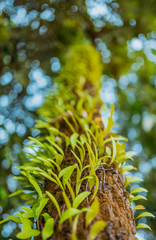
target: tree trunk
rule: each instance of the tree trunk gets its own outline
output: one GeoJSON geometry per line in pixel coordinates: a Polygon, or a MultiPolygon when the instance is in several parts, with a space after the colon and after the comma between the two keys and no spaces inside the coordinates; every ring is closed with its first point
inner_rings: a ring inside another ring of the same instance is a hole
{"type": "MultiPolygon", "coordinates": [[[[97,235],[96,240],[131,240],[135,239],[136,229],[134,219],[134,215],[130,204],[128,200],[129,196],[129,192],[126,191],[125,186],[125,182],[120,170],[121,169],[117,169],[117,164],[115,163],[111,164],[107,163],[98,167],[96,174],[99,180],[99,184],[98,189],[96,196],[98,200],[100,205],[98,214],[94,220],[93,223],[99,220],[104,220],[106,223],[106,227],[97,235]]],[[[55,220],[55,228],[54,233],[50,239],[51,240],[67,240],[71,239],[72,229],[71,224],[67,221],[61,225],[61,229],[58,228],[58,224],[59,218],[57,211],[51,201],[47,207],[47,211],[55,220]]],[[[67,208],[64,201],[62,195],[61,189],[49,180],[46,180],[45,185],[45,191],[48,191],[54,195],[59,205],[62,213],[67,208]]],[[[88,227],[86,226],[85,217],[85,213],[82,213],[79,218],[77,230],[77,239],[84,239],[89,240],[89,234],[90,226],[88,227]]],[[[71,153],[71,147],[69,146],[68,148],[64,147],[65,157],[61,165],[62,169],[66,167],[70,166],[76,163],[75,159],[71,153]]],[[[59,122],[61,131],[65,133],[67,136],[71,135],[71,131],[68,126],[63,119],[60,117],[52,121],[52,124],[55,124],[55,122],[59,122]]],[[[94,187],[91,192],[93,194],[83,201],[83,202],[80,206],[81,208],[85,207],[89,208],[91,204],[91,199],[93,195],[94,187]]],[[[81,186],[80,192],[90,190],[86,179],[81,186]]],[[[74,171],[71,178],[71,185],[74,191],[76,180],[76,171],[74,171]]],[[[86,147],[85,152],[86,150],[84,165],[85,166],[89,164],[89,160],[88,151],[86,147]]],[[[41,232],[45,221],[41,217],[39,225],[39,229],[41,232]]],[[[82,178],[89,174],[88,170],[84,170],[82,178]]],[[[67,115],[69,120],[72,125],[73,123],[68,114],[67,115]]],[[[79,133],[83,133],[80,125],[79,127],[79,133]]],[[[37,236],[36,240],[40,240],[42,238],[37,236]]],[[[79,157],[79,152],[75,150],[75,152],[79,157]]],[[[110,143],[106,145],[112,148],[110,143]]],[[[68,196],[71,201],[70,192],[68,196]]],[[[98,117],[96,112],[96,120],[100,115],[98,117]]],[[[108,138],[109,136],[105,137],[108,138]]]]}
{"type": "MultiPolygon", "coordinates": [[[[78,223],[75,237],[71,238],[73,231],[72,227],[73,222],[68,220],[63,223],[60,228],[58,227],[59,221],[59,217],[58,212],[50,200],[44,211],[48,213],[51,217],[55,219],[54,230],[54,234],[48,239],[53,240],[70,240],[80,239],[90,240],[89,236],[91,227],[96,221],[101,220],[105,221],[106,227],[93,239],[100,240],[131,240],[135,239],[136,229],[134,219],[134,215],[129,200],[128,202],[129,194],[125,188],[125,183],[119,167],[120,165],[114,160],[119,156],[121,152],[124,153],[123,144],[119,144],[121,148],[114,157],[113,141],[109,140],[103,147],[102,154],[100,150],[100,143],[107,139],[112,139],[115,133],[111,133],[104,128],[100,112],[101,102],[97,91],[99,88],[100,84],[93,81],[89,71],[93,71],[98,69],[100,64],[96,67],[93,60],[93,66],[90,65],[90,56],[86,51],[86,56],[84,53],[88,47],[84,46],[82,51],[80,46],[74,56],[79,54],[78,61],[84,58],[85,67],[91,79],[86,79],[80,86],[79,92],[76,92],[77,89],[74,81],[71,92],[69,92],[71,99],[74,99],[75,103],[70,110],[72,109],[72,114],[68,112],[68,107],[65,115],[66,119],[65,121],[63,115],[58,116],[51,121],[51,125],[57,127],[57,129],[70,139],[73,133],[71,125],[75,129],[77,128],[76,133],[80,142],[80,140],[82,135],[87,138],[87,133],[83,124],[86,120],[91,133],[89,143],[91,151],[96,152],[97,158],[99,159],[107,156],[106,152],[107,146],[111,153],[109,158],[105,162],[101,161],[99,165],[95,169],[95,174],[98,184],[94,184],[91,188],[86,178],[82,183],[78,193],[89,191],[92,193],[80,204],[79,209],[88,208],[92,205],[93,198],[98,200],[99,204],[99,210],[97,215],[93,221],[88,226],[86,223],[86,213],[81,213],[78,220],[78,223]],[[82,110],[81,112],[79,102],[84,98],[82,106],[82,110]],[[74,115],[79,116],[73,120],[74,115]],[[95,151],[95,144],[97,148],[97,151],[95,151]],[[88,58],[86,62],[85,57],[88,58]],[[94,194],[97,189],[96,195],[94,194]],[[99,132],[102,135],[98,135],[99,132]]],[[[62,137],[61,142],[61,146],[64,153],[64,158],[61,164],[61,169],[77,164],[79,165],[71,150],[80,158],[80,152],[77,147],[73,148],[71,143],[66,147],[65,137],[62,137]]],[[[45,191],[49,191],[56,199],[60,207],[61,213],[63,213],[68,207],[62,195],[62,190],[54,183],[46,179],[45,182],[45,191]]],[[[85,152],[82,164],[84,167],[90,164],[90,156],[89,149],[86,142],[83,147],[85,152]]],[[[77,170],[75,169],[71,176],[70,183],[73,190],[75,193],[77,177],[77,170]]],[[[81,179],[87,176],[91,176],[91,168],[89,167],[82,172],[81,179]]],[[[39,230],[42,231],[44,224],[44,220],[41,216],[38,226],[39,230]]],[[[69,68],[71,72],[71,80],[76,70],[73,70],[71,65],[73,60],[71,59],[69,63],[69,68]]],[[[70,191],[66,188],[67,196],[72,204],[72,197],[70,191]]],[[[65,99],[67,94],[62,91],[58,94],[60,98],[65,99]]],[[[63,72],[62,78],[64,86],[62,89],[65,90],[64,76],[67,74],[63,72]]],[[[113,120],[111,115],[109,119],[112,125],[113,120]]],[[[36,240],[40,240],[42,238],[37,236],[36,240]]],[[[79,62],[74,61],[77,65],[79,68],[79,62]]],[[[67,103],[70,107],[70,102],[68,99],[67,103]]]]}

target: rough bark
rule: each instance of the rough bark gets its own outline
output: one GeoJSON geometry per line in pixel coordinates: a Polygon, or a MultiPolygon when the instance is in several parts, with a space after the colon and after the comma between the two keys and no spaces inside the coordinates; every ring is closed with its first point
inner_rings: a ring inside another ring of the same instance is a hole
{"type": "MultiPolygon", "coordinates": [[[[125,188],[124,179],[120,171],[120,169],[116,169],[116,165],[115,163],[111,165],[108,163],[96,169],[96,173],[99,179],[99,187],[97,195],[100,204],[100,208],[98,214],[93,223],[98,220],[104,220],[107,224],[106,228],[96,237],[96,240],[134,240],[135,238],[136,229],[134,219],[134,215],[130,204],[128,200],[129,194],[125,188]]],[[[46,211],[55,219],[55,228],[54,233],[50,239],[51,240],[67,240],[71,239],[72,228],[69,222],[67,220],[61,227],[61,229],[58,229],[58,222],[59,218],[56,210],[51,202],[48,203],[46,211]]],[[[45,183],[45,190],[49,191],[54,195],[58,202],[62,212],[66,209],[66,206],[62,196],[61,189],[51,182],[47,180],[45,183]]],[[[85,213],[80,215],[78,224],[77,233],[77,239],[84,239],[89,240],[89,232],[90,226],[86,228],[85,219],[85,213]]],[[[62,168],[72,165],[76,163],[76,161],[70,151],[70,147],[66,148],[68,149],[63,149],[65,153],[65,158],[62,164],[62,168]]],[[[70,135],[70,130],[63,120],[59,118],[55,120],[60,122],[60,128],[66,135],[70,135]]],[[[80,206],[80,208],[85,207],[89,207],[91,204],[91,194],[80,206]]],[[[89,186],[85,180],[81,186],[80,192],[84,191],[89,190],[89,186]]],[[[72,175],[71,182],[72,188],[75,189],[76,175],[76,170],[72,175]]],[[[86,158],[83,165],[89,164],[89,158],[88,153],[86,148],[86,158]]],[[[43,218],[40,218],[39,230],[42,230],[44,223],[43,218]]],[[[88,176],[88,170],[85,170],[82,177],[88,176]]],[[[37,236],[36,240],[40,240],[42,238],[37,236]]],[[[51,124],[55,124],[54,120],[51,124]]],[[[94,189],[92,189],[92,194],[93,194],[94,189]]],[[[79,154],[77,151],[76,153],[78,156],[79,154]]],[[[70,194],[68,196],[71,200],[70,194]]],[[[110,148],[112,146],[109,144],[110,148]]]]}

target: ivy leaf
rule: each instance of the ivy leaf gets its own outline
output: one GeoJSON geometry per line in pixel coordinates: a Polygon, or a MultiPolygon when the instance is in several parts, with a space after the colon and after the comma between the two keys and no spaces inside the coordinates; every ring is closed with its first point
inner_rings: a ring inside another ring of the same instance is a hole
{"type": "Polygon", "coordinates": [[[148,225],[143,223],[139,223],[136,228],[136,229],[141,228],[145,228],[151,230],[151,229],[148,225]]]}
{"type": "Polygon", "coordinates": [[[87,212],[86,217],[86,222],[87,226],[94,220],[98,213],[99,209],[99,202],[97,198],[95,198],[95,199],[91,206],[89,211],[87,212]]]}
{"type": "Polygon", "coordinates": [[[143,217],[151,217],[155,218],[156,217],[152,214],[148,212],[144,212],[142,213],[137,217],[135,218],[137,219],[143,217]]]}
{"type": "Polygon", "coordinates": [[[68,209],[62,214],[59,224],[60,225],[65,221],[69,219],[73,216],[78,214],[79,212],[80,214],[80,210],[73,208],[69,208],[71,209],[68,209]]]}
{"type": "Polygon", "coordinates": [[[106,224],[104,221],[100,220],[100,221],[95,222],[92,226],[90,230],[90,240],[94,240],[99,233],[105,228],[106,224]]]}
{"type": "Polygon", "coordinates": [[[22,225],[22,231],[17,234],[16,237],[20,239],[26,239],[37,236],[40,234],[40,231],[32,229],[31,227],[31,223],[30,220],[27,219],[22,217],[18,214],[19,218],[21,219],[22,225]]]}
{"type": "Polygon", "coordinates": [[[47,240],[48,238],[52,236],[54,229],[54,219],[52,218],[51,218],[47,219],[47,220],[42,231],[42,238],[43,240],[47,240]]]}
{"type": "Polygon", "coordinates": [[[88,191],[86,191],[81,193],[74,199],[73,204],[73,208],[77,208],[88,195],[90,195],[90,192],[88,191]]]}
{"type": "Polygon", "coordinates": [[[141,192],[148,192],[145,188],[140,187],[133,189],[131,192],[131,194],[141,192]]]}

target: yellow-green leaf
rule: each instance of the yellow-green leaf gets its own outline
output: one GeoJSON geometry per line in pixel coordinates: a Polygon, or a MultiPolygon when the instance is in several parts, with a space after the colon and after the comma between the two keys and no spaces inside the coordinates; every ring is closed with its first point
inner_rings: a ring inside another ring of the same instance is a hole
{"type": "Polygon", "coordinates": [[[106,223],[104,221],[100,220],[100,221],[95,222],[92,226],[90,230],[90,240],[94,240],[99,233],[106,227],[106,223]]]}
{"type": "Polygon", "coordinates": [[[86,217],[86,222],[87,226],[94,220],[98,213],[99,209],[99,202],[97,198],[95,198],[95,199],[91,206],[89,211],[87,212],[86,217]]]}
{"type": "Polygon", "coordinates": [[[74,199],[73,204],[73,208],[77,208],[82,202],[90,193],[89,191],[86,191],[81,193],[74,199]]]}
{"type": "Polygon", "coordinates": [[[61,217],[61,213],[59,205],[54,196],[48,191],[46,191],[46,193],[49,197],[55,206],[57,210],[60,217],[61,217]]]}
{"type": "Polygon", "coordinates": [[[145,188],[140,187],[133,189],[131,192],[131,194],[141,192],[148,192],[145,188]]]}
{"type": "Polygon", "coordinates": [[[133,210],[144,210],[146,208],[142,205],[139,205],[135,206],[133,210]]]}
{"type": "Polygon", "coordinates": [[[80,210],[72,208],[71,208],[69,209],[68,209],[62,214],[59,224],[60,225],[65,221],[69,219],[73,216],[78,214],[79,212],[80,214],[80,210]]]}
{"type": "Polygon", "coordinates": [[[49,218],[46,222],[42,231],[42,238],[43,240],[47,240],[48,238],[52,236],[54,229],[54,219],[53,218],[49,218]]]}
{"type": "Polygon", "coordinates": [[[151,230],[151,229],[148,225],[143,223],[139,223],[136,228],[138,229],[141,228],[141,229],[145,228],[151,230]]]}
{"type": "Polygon", "coordinates": [[[137,219],[143,217],[156,217],[154,215],[148,212],[144,212],[142,213],[137,217],[135,218],[137,219]]]}

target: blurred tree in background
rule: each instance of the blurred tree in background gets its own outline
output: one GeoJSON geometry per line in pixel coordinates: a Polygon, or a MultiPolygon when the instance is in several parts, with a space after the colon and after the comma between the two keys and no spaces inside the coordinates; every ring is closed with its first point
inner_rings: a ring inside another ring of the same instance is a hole
{"type": "MultiPolygon", "coordinates": [[[[109,105],[113,103],[116,109],[115,116],[115,120],[120,126],[116,130],[130,139],[128,149],[136,152],[136,165],[140,172],[134,175],[145,178],[144,186],[149,190],[146,206],[147,210],[156,213],[155,203],[156,199],[155,183],[156,185],[156,153],[155,149],[156,135],[156,70],[155,66],[156,62],[156,20],[155,16],[156,6],[156,0],[144,1],[134,0],[128,1],[120,0],[116,1],[108,0],[67,0],[0,0],[0,48],[1,52],[0,57],[0,71],[1,75],[0,82],[0,149],[1,153],[0,160],[0,213],[3,218],[8,216],[13,210],[18,208],[19,204],[16,198],[9,199],[7,196],[17,188],[17,183],[12,174],[18,175],[20,171],[15,167],[25,161],[24,153],[21,150],[24,144],[26,144],[28,135],[36,136],[39,133],[33,130],[34,122],[38,115],[37,110],[42,104],[45,97],[50,89],[56,89],[57,85],[53,81],[53,77],[57,76],[61,68],[64,64],[64,56],[72,45],[80,44],[86,42],[92,42],[100,53],[103,63],[103,69],[101,97],[104,102],[109,105]]],[[[12,224],[8,223],[2,228],[1,239],[9,239],[10,235],[16,226],[12,224]]],[[[155,220],[151,219],[147,222],[153,229],[153,234],[140,231],[140,236],[144,239],[155,239],[156,231],[154,228],[155,220]]]]}

